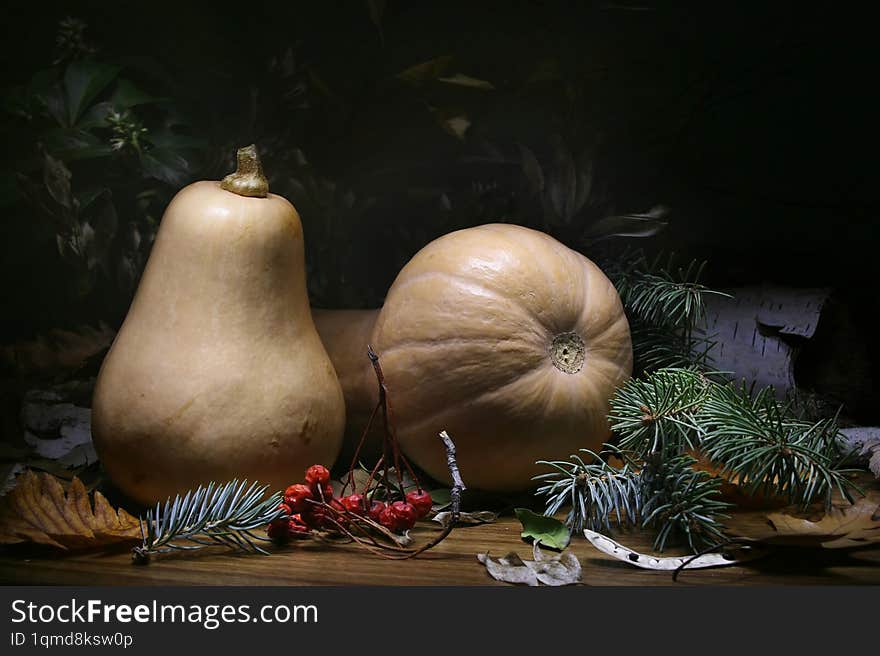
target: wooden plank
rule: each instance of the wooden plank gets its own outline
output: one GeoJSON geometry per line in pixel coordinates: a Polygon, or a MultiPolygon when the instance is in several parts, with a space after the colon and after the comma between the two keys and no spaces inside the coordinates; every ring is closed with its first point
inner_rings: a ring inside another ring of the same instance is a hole
{"type": "MultiPolygon", "coordinates": [[[[487,551],[499,556],[514,550],[524,558],[531,558],[531,547],[519,539],[520,526],[515,518],[505,517],[493,524],[456,529],[441,545],[415,559],[400,562],[384,559],[353,545],[328,545],[310,541],[298,542],[279,549],[273,556],[237,555],[222,551],[164,556],[145,566],[132,565],[128,552],[25,555],[20,551],[11,551],[0,557],[0,580],[3,584],[110,585],[479,585],[504,585],[491,579],[476,559],[476,554],[487,551]]],[[[699,585],[846,584],[880,584],[880,545],[855,551],[792,548],[775,550],[769,557],[739,566],[686,572],[680,577],[680,583],[699,585]]],[[[671,584],[670,573],[640,570],[602,554],[582,538],[574,538],[571,548],[583,564],[583,582],[588,585],[646,586],[671,584]]],[[[617,537],[628,547],[647,551],[650,543],[649,535],[635,533],[617,537]]],[[[423,539],[434,529],[420,528],[416,537],[423,539]]]]}

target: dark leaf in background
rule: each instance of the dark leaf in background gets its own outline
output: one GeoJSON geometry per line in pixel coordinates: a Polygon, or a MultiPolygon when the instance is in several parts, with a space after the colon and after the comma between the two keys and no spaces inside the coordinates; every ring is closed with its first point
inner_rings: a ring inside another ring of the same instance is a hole
{"type": "Polygon", "coordinates": [[[591,243],[612,237],[650,237],[657,234],[667,227],[668,223],[665,218],[669,211],[663,206],[656,206],[647,212],[610,216],[603,218],[591,225],[584,235],[585,243],[591,243]]]}
{"type": "Polygon", "coordinates": [[[584,150],[576,157],[576,191],[574,201],[575,212],[579,212],[582,209],[589,203],[593,189],[593,178],[594,160],[593,155],[590,151],[584,150]]]}
{"type": "Polygon", "coordinates": [[[367,0],[366,4],[367,4],[371,21],[376,28],[380,37],[380,41],[384,44],[384,35],[382,23],[382,20],[386,4],[386,0],[367,0]]]}
{"type": "Polygon", "coordinates": [[[119,288],[126,291],[134,289],[134,285],[138,278],[139,272],[134,260],[129,256],[122,256],[117,263],[117,283],[119,288]]]}
{"type": "Polygon", "coordinates": [[[67,125],[73,126],[95,98],[116,78],[122,67],[116,65],[97,62],[93,60],[75,61],[68,65],[64,75],[64,85],[67,110],[67,125]]]}
{"type": "Polygon", "coordinates": [[[429,81],[434,80],[445,75],[452,65],[453,57],[448,55],[444,55],[412,66],[397,74],[396,77],[408,83],[416,85],[429,81]]]}
{"type": "MultiPolygon", "coordinates": [[[[94,228],[87,222],[82,222],[74,225],[71,230],[57,233],[56,238],[56,243],[59,254],[63,257],[71,256],[75,259],[85,259],[93,245],[94,235],[94,228]]],[[[93,264],[88,257],[87,262],[87,268],[91,269],[93,264]]]]}
{"type": "Polygon", "coordinates": [[[77,122],[77,128],[85,130],[97,127],[107,127],[107,117],[114,109],[114,104],[109,101],[105,101],[94,104],[86,110],[77,122]]]}
{"type": "Polygon", "coordinates": [[[561,138],[557,135],[554,139],[554,168],[546,184],[551,205],[558,219],[564,224],[568,224],[580,208],[576,206],[577,186],[577,175],[573,157],[561,138]]]}
{"type": "Polygon", "coordinates": [[[150,131],[144,139],[157,148],[171,151],[176,150],[197,149],[204,148],[208,145],[205,140],[201,138],[178,134],[169,129],[156,130],[150,131]]]}
{"type": "Polygon", "coordinates": [[[53,157],[47,153],[44,155],[43,168],[43,179],[45,187],[52,199],[64,208],[73,209],[73,202],[71,194],[71,179],[72,175],[70,171],[63,162],[53,157]]]}
{"type": "Polygon", "coordinates": [[[178,153],[166,148],[156,148],[140,155],[140,162],[145,176],[154,178],[174,186],[182,186],[189,174],[189,165],[186,159],[178,153]]]}
{"type": "Polygon", "coordinates": [[[108,190],[102,186],[94,186],[75,193],[75,197],[81,212],[87,211],[91,205],[108,190]]]}
{"type": "Polygon", "coordinates": [[[109,102],[114,106],[118,108],[129,108],[134,106],[154,103],[162,101],[163,99],[152,96],[136,86],[130,81],[124,78],[119,80],[109,102]]]}
{"type": "Polygon", "coordinates": [[[44,95],[37,97],[43,105],[47,114],[60,126],[70,127],[68,108],[64,93],[60,85],[56,85],[48,90],[44,95]]]}
{"type": "Polygon", "coordinates": [[[109,268],[111,248],[118,228],[118,219],[116,209],[109,193],[104,193],[94,207],[94,213],[90,215],[89,222],[94,230],[94,259],[89,261],[89,268],[100,265],[105,274],[110,274],[109,268]]]}
{"type": "Polygon", "coordinates": [[[496,88],[490,82],[459,73],[453,75],[448,77],[438,77],[437,81],[447,84],[483,90],[493,90],[496,88]]]}
{"type": "Polygon", "coordinates": [[[523,172],[530,186],[530,190],[533,195],[537,195],[543,192],[545,183],[543,173],[541,166],[533,152],[528,148],[522,144],[518,144],[521,156],[521,164],[523,172]]]}
{"type": "Polygon", "coordinates": [[[109,143],[101,139],[93,134],[82,129],[74,128],[60,128],[46,133],[46,148],[56,156],[65,161],[73,161],[90,159],[110,156],[113,151],[109,143]]]}

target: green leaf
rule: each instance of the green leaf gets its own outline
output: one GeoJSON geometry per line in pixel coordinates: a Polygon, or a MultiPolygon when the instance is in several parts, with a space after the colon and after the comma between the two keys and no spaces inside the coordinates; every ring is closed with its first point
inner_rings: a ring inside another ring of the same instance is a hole
{"type": "Polygon", "coordinates": [[[81,212],[87,210],[92,203],[108,191],[106,187],[94,186],[74,194],[81,212]]]}
{"type": "Polygon", "coordinates": [[[54,155],[66,161],[71,161],[110,156],[113,152],[110,145],[93,134],[84,130],[64,128],[48,131],[45,135],[45,142],[48,150],[54,155]]]}
{"type": "Polygon", "coordinates": [[[145,135],[145,140],[151,144],[158,148],[170,150],[199,149],[206,147],[207,143],[204,139],[175,133],[170,130],[162,130],[160,131],[152,131],[145,135]]]}
{"type": "Polygon", "coordinates": [[[432,505],[436,508],[441,509],[451,504],[451,490],[447,488],[439,488],[429,492],[431,496],[433,504],[432,505]]]}
{"type": "Polygon", "coordinates": [[[102,202],[94,207],[89,217],[89,222],[94,230],[93,256],[96,263],[104,269],[105,273],[109,274],[109,257],[110,249],[118,228],[118,218],[116,210],[109,194],[104,194],[102,202]]]}
{"type": "Polygon", "coordinates": [[[122,67],[115,65],[96,62],[92,60],[81,60],[70,63],[65,72],[64,81],[69,125],[74,125],[79,117],[83,114],[90,104],[117,76],[122,67]]]}
{"type": "Polygon", "coordinates": [[[93,104],[82,116],[77,123],[77,128],[84,130],[96,127],[107,127],[107,116],[114,108],[113,104],[108,101],[93,104]]]}
{"type": "Polygon", "coordinates": [[[63,162],[53,157],[47,153],[44,155],[43,172],[43,179],[45,187],[51,197],[60,205],[68,209],[72,208],[71,184],[70,182],[72,175],[70,171],[63,162]]]}
{"type": "Polygon", "coordinates": [[[515,513],[523,528],[521,538],[530,538],[546,547],[558,550],[562,550],[569,544],[571,535],[569,529],[560,521],[552,517],[545,516],[524,508],[516,508],[515,513]]]}
{"type": "Polygon", "coordinates": [[[58,72],[56,68],[40,70],[34,74],[28,82],[26,95],[30,96],[43,97],[49,93],[55,85],[58,77],[58,72]]]}
{"type": "Polygon", "coordinates": [[[141,155],[140,161],[144,175],[160,180],[174,186],[180,186],[186,179],[189,173],[189,165],[186,159],[170,149],[156,148],[141,155]]]}
{"type": "Polygon", "coordinates": [[[60,85],[56,85],[43,95],[37,96],[38,100],[45,108],[46,113],[60,126],[68,126],[68,115],[67,106],[63,90],[60,85]]]}
{"type": "Polygon", "coordinates": [[[163,98],[155,97],[143,91],[127,79],[120,79],[117,84],[110,101],[116,108],[129,108],[134,106],[155,103],[165,100],[163,98]]]}

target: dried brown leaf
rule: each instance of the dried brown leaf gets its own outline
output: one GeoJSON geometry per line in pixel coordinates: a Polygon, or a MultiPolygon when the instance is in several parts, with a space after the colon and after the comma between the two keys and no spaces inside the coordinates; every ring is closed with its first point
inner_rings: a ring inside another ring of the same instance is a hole
{"type": "Polygon", "coordinates": [[[142,536],[138,520],[123,509],[115,510],[100,492],[94,492],[94,503],[90,502],[88,490],[78,478],[73,478],[66,493],[58,478],[43,472],[37,473],[29,470],[19,476],[16,487],[0,500],[0,544],[37,543],[67,550],[103,546],[117,543],[138,541],[142,536]]]}
{"type": "Polygon", "coordinates": [[[754,513],[739,513],[726,523],[729,532],[735,535],[774,544],[831,548],[845,548],[863,546],[880,542],[880,490],[871,490],[852,505],[836,504],[826,513],[813,517],[807,517],[791,512],[776,512],[764,514],[761,521],[755,521],[754,513]]]}
{"type": "Polygon", "coordinates": [[[109,347],[116,333],[103,323],[96,327],[86,325],[70,330],[55,329],[32,340],[0,345],[0,369],[6,369],[23,375],[28,374],[56,373],[75,369],[83,365],[87,360],[109,347]]]}
{"type": "Polygon", "coordinates": [[[487,553],[477,555],[477,559],[486,567],[488,573],[497,580],[515,584],[558,586],[575,584],[581,581],[582,570],[579,560],[570,552],[566,551],[548,556],[541,551],[539,543],[533,545],[533,561],[523,560],[514,551],[500,558],[494,559],[487,553]]]}
{"type": "MultiPolygon", "coordinates": [[[[477,525],[496,522],[498,516],[497,513],[490,511],[476,511],[472,512],[460,512],[457,525],[477,525]]],[[[432,520],[438,522],[445,528],[451,520],[452,513],[448,511],[442,511],[433,516],[432,520]]]]}

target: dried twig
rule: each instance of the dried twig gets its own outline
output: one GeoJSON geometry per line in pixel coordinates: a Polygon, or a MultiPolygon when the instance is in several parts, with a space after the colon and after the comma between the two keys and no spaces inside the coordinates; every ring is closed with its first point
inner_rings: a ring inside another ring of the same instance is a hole
{"type": "Polygon", "coordinates": [[[460,515],[461,494],[466,488],[461,478],[456,458],[456,452],[454,442],[445,430],[438,434],[446,447],[447,463],[453,482],[450,496],[451,502],[450,511],[450,519],[441,532],[435,538],[412,553],[405,557],[410,558],[437,545],[450,534],[457,523],[460,515]]]}
{"type": "Polygon", "coordinates": [[[439,435],[445,446],[447,455],[447,463],[453,482],[450,495],[451,499],[450,524],[454,524],[458,521],[460,514],[461,493],[467,489],[461,477],[456,458],[456,451],[454,443],[446,430],[439,432],[439,435]]]}

